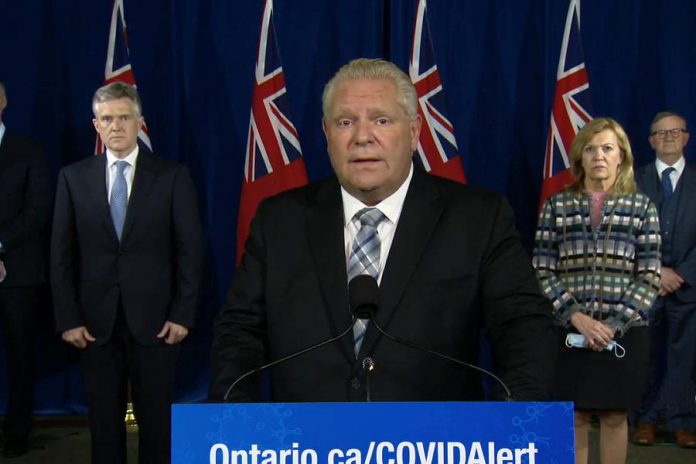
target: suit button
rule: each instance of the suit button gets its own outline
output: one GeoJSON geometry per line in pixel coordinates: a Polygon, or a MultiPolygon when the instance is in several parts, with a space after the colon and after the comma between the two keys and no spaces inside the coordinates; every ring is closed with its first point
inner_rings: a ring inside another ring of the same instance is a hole
{"type": "Polygon", "coordinates": [[[357,378],[353,378],[351,381],[351,385],[355,390],[360,389],[361,385],[359,379],[357,378]]]}

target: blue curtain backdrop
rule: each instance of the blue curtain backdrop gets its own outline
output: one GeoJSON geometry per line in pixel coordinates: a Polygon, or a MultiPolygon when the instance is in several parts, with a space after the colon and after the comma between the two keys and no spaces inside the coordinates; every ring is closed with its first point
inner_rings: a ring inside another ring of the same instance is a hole
{"type": "MultiPolygon", "coordinates": [[[[185,345],[179,385],[180,399],[187,402],[205,396],[212,322],[234,273],[236,222],[261,13],[263,0],[124,0],[132,60],[154,149],[158,154],[188,164],[198,189],[205,231],[207,262],[198,326],[185,345]]],[[[514,207],[523,241],[529,248],[535,224],[547,129],[567,5],[565,0],[429,0],[428,12],[437,59],[466,174],[471,183],[506,195],[514,207]]],[[[112,0],[0,0],[0,79],[6,83],[9,105],[2,118],[8,127],[38,139],[46,148],[54,170],[92,154],[94,139],[90,103],[93,90],[102,84],[112,0]]],[[[628,129],[638,165],[653,159],[646,137],[652,114],[664,108],[679,111],[696,124],[696,3],[689,0],[586,0],[581,5],[581,31],[595,115],[613,116],[628,129]]],[[[324,84],[340,65],[358,56],[385,57],[407,68],[416,0],[358,0],[346,3],[317,0],[275,0],[275,23],[295,125],[298,129],[310,181],[331,174],[321,127],[320,95],[324,84]]],[[[76,355],[52,333],[51,308],[47,302],[41,333],[37,411],[44,413],[83,410],[76,355]]],[[[0,358],[0,411],[5,407],[4,356],[0,358]]]]}

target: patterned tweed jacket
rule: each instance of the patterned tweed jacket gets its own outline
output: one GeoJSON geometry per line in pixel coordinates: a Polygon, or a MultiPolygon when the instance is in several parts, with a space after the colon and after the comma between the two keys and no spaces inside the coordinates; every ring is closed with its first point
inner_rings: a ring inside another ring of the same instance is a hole
{"type": "Polygon", "coordinates": [[[617,329],[620,335],[631,326],[648,325],[647,312],[658,295],[660,276],[660,247],[659,218],[655,207],[645,195],[638,193],[605,196],[600,225],[593,230],[590,220],[591,195],[585,194],[579,195],[566,190],[547,200],[541,213],[535,239],[533,259],[542,292],[551,300],[557,325],[570,327],[569,316],[578,310],[617,329]]]}

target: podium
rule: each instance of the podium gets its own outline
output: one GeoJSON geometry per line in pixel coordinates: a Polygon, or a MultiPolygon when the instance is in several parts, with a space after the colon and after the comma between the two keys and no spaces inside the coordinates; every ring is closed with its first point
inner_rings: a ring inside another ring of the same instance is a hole
{"type": "Polygon", "coordinates": [[[574,464],[573,404],[557,402],[542,403],[520,402],[449,402],[423,403],[374,402],[369,403],[250,403],[208,404],[176,404],[172,406],[172,463],[181,464],[428,464],[574,464]]]}

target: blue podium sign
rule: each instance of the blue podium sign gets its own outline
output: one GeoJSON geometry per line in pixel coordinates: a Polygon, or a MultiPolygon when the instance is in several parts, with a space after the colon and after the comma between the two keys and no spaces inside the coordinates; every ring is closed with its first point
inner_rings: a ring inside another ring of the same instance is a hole
{"type": "Polygon", "coordinates": [[[177,404],[172,406],[172,463],[177,464],[499,464],[561,464],[574,462],[573,403],[496,403],[492,402],[470,403],[458,402],[412,403],[375,402],[371,403],[345,403],[177,404]]]}

